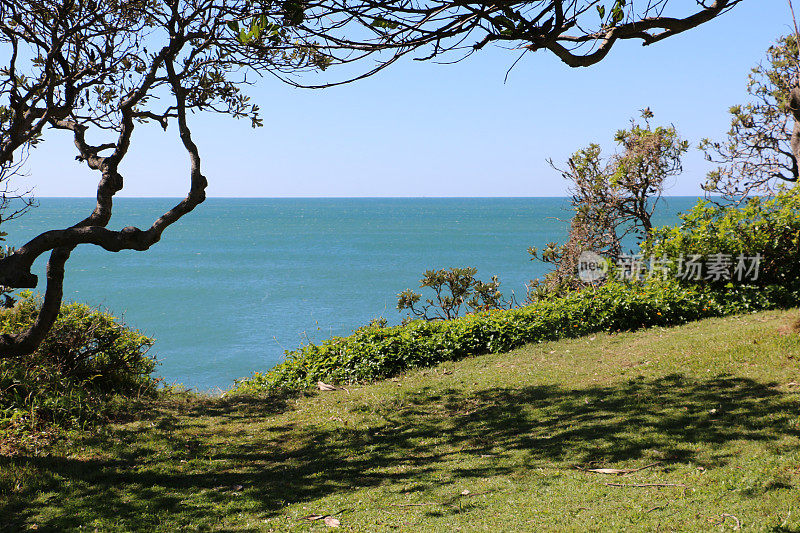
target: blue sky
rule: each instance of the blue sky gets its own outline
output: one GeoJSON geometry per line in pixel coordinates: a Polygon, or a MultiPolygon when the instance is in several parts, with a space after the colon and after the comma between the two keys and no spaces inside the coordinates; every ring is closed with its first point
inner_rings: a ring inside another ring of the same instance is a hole
{"type": "MultiPolygon", "coordinates": [[[[295,89],[267,76],[249,94],[263,110],[265,127],[253,130],[248,123],[216,116],[194,115],[190,121],[203,158],[204,173],[209,179],[209,196],[248,197],[451,196],[564,196],[566,183],[546,162],[547,157],[563,162],[573,151],[595,141],[611,148],[610,138],[646,105],[656,113],[655,123],[672,123],[694,146],[703,137],[722,138],[728,127],[727,108],[744,100],[746,74],[776,38],[790,31],[791,17],[785,0],[747,0],[725,16],[686,33],[645,48],[634,42],[619,43],[603,62],[590,68],[570,69],[548,53],[527,54],[504,83],[504,75],[517,56],[515,51],[488,49],[455,66],[407,61],[393,66],[374,77],[345,86],[322,90],[295,89]]],[[[126,185],[120,196],[183,196],[188,179],[185,156],[172,128],[165,134],[157,127],[137,129],[132,150],[123,167],[126,185]]],[[[35,187],[36,196],[93,196],[98,176],[74,161],[74,150],[67,136],[51,137],[31,156],[26,184],[35,187]]],[[[685,158],[684,174],[672,183],[668,195],[695,195],[708,168],[700,153],[695,150],[685,158]]],[[[676,0],[694,6],[694,0],[676,0]]]]}

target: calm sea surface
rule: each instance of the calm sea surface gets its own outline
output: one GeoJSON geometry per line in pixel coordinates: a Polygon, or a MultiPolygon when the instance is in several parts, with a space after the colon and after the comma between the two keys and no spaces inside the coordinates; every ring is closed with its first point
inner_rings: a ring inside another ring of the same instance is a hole
{"type": "MultiPolygon", "coordinates": [[[[164,233],[162,240],[148,251],[111,253],[89,245],[77,248],[68,264],[64,291],[67,299],[104,306],[136,328],[156,338],[155,353],[162,363],[157,371],[169,381],[204,390],[229,387],[235,378],[266,370],[282,359],[284,350],[334,335],[343,335],[381,315],[394,324],[402,318],[395,308],[397,292],[416,287],[424,269],[475,265],[482,280],[498,274],[504,294],[514,291],[520,300],[525,296],[525,283],[547,271],[546,265],[529,261],[526,248],[564,239],[567,232],[567,200],[558,198],[514,198],[416,199],[210,199],[164,233]]],[[[10,245],[19,245],[43,230],[70,226],[92,211],[94,199],[43,198],[38,207],[23,218],[4,225],[10,245]]],[[[158,215],[175,203],[175,199],[118,199],[110,228],[117,229],[130,225],[148,227],[158,215]]],[[[693,205],[695,198],[668,198],[658,217],[659,224],[677,222],[677,214],[693,205]]],[[[44,280],[44,258],[40,258],[35,271],[44,280]]]]}

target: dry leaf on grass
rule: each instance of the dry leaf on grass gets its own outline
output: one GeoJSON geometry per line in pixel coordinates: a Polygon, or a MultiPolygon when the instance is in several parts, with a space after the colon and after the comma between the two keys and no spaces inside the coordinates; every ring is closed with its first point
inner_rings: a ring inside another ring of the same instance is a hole
{"type": "Polygon", "coordinates": [[[488,494],[494,492],[493,490],[488,490],[474,493],[470,491],[467,488],[460,493],[461,496],[466,497],[471,497],[483,495],[488,494]]]}
{"type": "Polygon", "coordinates": [[[338,528],[340,525],[340,521],[337,519],[330,516],[328,516],[324,518],[324,522],[327,527],[338,528]]]}

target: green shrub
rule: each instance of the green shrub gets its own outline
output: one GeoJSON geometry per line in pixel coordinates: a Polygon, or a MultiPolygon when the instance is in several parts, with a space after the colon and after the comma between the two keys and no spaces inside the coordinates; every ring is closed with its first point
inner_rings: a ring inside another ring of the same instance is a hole
{"type": "Polygon", "coordinates": [[[474,277],[478,268],[473,267],[433,270],[426,270],[420,282],[420,288],[431,288],[434,296],[421,301],[422,295],[409,289],[398,294],[397,310],[402,311],[408,309],[412,315],[425,320],[451,320],[460,316],[462,309],[471,311],[510,308],[513,304],[513,294],[511,301],[506,300],[499,290],[500,282],[495,275],[488,284],[474,277]]]}
{"type": "MultiPolygon", "coordinates": [[[[154,341],[134,330],[128,328],[109,313],[81,304],[73,303],[62,305],[57,321],[36,352],[28,356],[0,359],[0,430],[29,430],[51,425],[66,427],[82,426],[102,418],[111,404],[121,397],[137,397],[154,393],[158,382],[151,374],[156,364],[156,360],[147,354],[154,341]]],[[[28,328],[34,321],[41,303],[40,298],[25,292],[14,308],[0,310],[0,333],[18,333],[28,328]]]]}
{"type": "Polygon", "coordinates": [[[779,286],[757,288],[733,286],[721,291],[702,286],[684,286],[674,281],[654,278],[644,283],[627,283],[612,281],[600,287],[591,287],[520,308],[482,312],[450,321],[414,321],[403,326],[385,327],[374,325],[362,327],[347,337],[335,337],[318,345],[310,344],[286,353],[287,359],[267,373],[254,373],[251,377],[237,381],[232,394],[245,394],[276,390],[299,390],[314,385],[318,380],[334,383],[369,381],[388,377],[411,368],[432,365],[473,355],[508,351],[528,343],[578,336],[594,332],[629,330],[645,327],[675,325],[703,318],[795,305],[800,301],[800,292],[779,286]]]}
{"type": "MultiPolygon", "coordinates": [[[[770,198],[756,197],[750,198],[741,206],[721,206],[702,200],[691,210],[681,216],[682,222],[674,227],[664,227],[655,229],[651,237],[643,246],[643,255],[650,257],[666,257],[675,261],[681,256],[686,257],[697,255],[706,260],[714,254],[729,255],[734,267],[738,256],[753,257],[760,253],[761,258],[758,278],[751,283],[761,286],[794,284],[800,277],[800,187],[782,189],[776,196],[770,198]]],[[[724,285],[727,280],[718,280],[717,285],[724,285]]],[[[674,271],[678,264],[673,264],[674,271]]]]}

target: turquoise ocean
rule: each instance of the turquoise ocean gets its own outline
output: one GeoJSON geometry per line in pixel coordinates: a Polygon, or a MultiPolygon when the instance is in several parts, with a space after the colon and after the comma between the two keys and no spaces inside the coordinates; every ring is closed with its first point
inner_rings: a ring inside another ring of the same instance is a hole
{"type": "MultiPolygon", "coordinates": [[[[111,253],[90,245],[77,248],[67,266],[65,299],[103,306],[132,326],[157,339],[153,352],[162,363],[156,371],[168,381],[205,391],[229,388],[235,379],[268,369],[284,358],[284,350],[337,335],[345,335],[374,318],[385,317],[391,325],[403,319],[396,309],[396,294],[407,288],[417,288],[423,270],[459,266],[477,266],[479,279],[499,276],[502,292],[524,299],[526,282],[547,272],[547,265],[529,260],[526,248],[565,239],[570,215],[566,198],[411,198],[243,199],[211,198],[164,233],[162,240],[148,251],[111,253]]],[[[41,198],[38,207],[19,219],[3,225],[8,244],[18,246],[41,231],[73,225],[93,210],[93,198],[41,198]]],[[[111,229],[132,225],[145,227],[175,203],[176,199],[117,198],[111,229]]],[[[659,224],[676,223],[678,213],[690,208],[697,198],[671,196],[662,204],[656,217],[659,224]]],[[[40,258],[34,271],[44,280],[44,258],[40,258]]]]}

